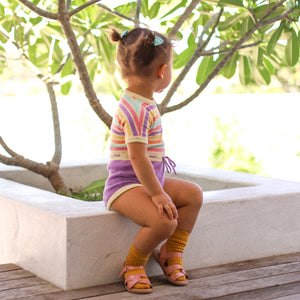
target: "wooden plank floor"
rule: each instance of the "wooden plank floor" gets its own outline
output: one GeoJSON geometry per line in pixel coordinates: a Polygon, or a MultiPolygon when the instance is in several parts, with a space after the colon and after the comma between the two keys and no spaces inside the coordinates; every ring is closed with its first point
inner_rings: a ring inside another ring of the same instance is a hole
{"type": "Polygon", "coordinates": [[[151,278],[154,288],[154,293],[147,295],[137,295],[125,292],[122,283],[117,283],[70,291],[64,291],[24,270],[13,264],[0,265],[0,300],[15,299],[46,300],[59,300],[82,299],[88,300],[139,299],[215,299],[241,300],[248,299],[262,300],[267,299],[290,300],[300,299],[300,253],[278,256],[236,263],[214,267],[189,270],[190,285],[186,287],[178,287],[168,284],[162,276],[151,278]]]}

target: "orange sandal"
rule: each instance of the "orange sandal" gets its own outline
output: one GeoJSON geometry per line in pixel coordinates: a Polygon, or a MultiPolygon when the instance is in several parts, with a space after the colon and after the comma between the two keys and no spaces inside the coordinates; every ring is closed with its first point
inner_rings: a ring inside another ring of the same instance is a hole
{"type": "Polygon", "coordinates": [[[128,271],[136,269],[142,269],[145,271],[143,266],[130,266],[126,265],[128,266],[123,266],[123,267],[120,273],[119,278],[123,277],[124,275],[124,283],[125,289],[129,292],[139,294],[143,294],[152,293],[153,290],[150,281],[147,276],[145,272],[135,275],[129,275],[125,278],[124,274],[128,271]],[[146,284],[150,286],[150,288],[133,288],[136,283],[141,283],[146,284]]]}
{"type": "Polygon", "coordinates": [[[180,252],[170,252],[168,253],[166,248],[166,244],[165,244],[161,247],[161,251],[155,250],[152,254],[153,257],[158,264],[159,264],[163,271],[165,275],[167,280],[171,283],[175,285],[182,286],[188,285],[189,284],[189,280],[187,280],[188,276],[187,274],[181,265],[177,264],[175,264],[168,266],[167,260],[168,258],[177,257],[182,257],[182,253],[180,252]],[[185,280],[176,280],[179,278],[183,276],[187,276],[185,280]],[[176,270],[180,270],[177,272],[171,275],[170,274],[176,270]]]}

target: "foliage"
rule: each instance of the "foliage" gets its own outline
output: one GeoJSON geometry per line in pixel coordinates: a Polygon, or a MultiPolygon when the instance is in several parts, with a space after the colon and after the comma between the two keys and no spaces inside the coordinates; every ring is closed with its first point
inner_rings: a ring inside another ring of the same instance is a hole
{"type": "MultiPolygon", "coordinates": [[[[226,78],[231,78],[238,69],[241,84],[270,84],[271,76],[275,74],[275,70],[283,66],[294,66],[299,60],[299,1],[260,1],[224,0],[200,1],[186,18],[181,27],[176,33],[176,39],[181,41],[181,50],[176,50],[174,69],[183,69],[194,56],[194,65],[198,68],[195,80],[199,87],[203,84],[217,66],[232,49],[239,40],[250,32],[247,42],[236,49],[219,73],[226,78]]],[[[17,44],[21,54],[26,57],[44,78],[50,78],[61,83],[60,87],[62,94],[68,94],[72,85],[72,78],[76,72],[65,35],[59,20],[42,17],[32,11],[15,0],[11,0],[7,5],[0,4],[0,49],[2,56],[0,67],[0,72],[3,72],[6,62],[5,44],[9,41],[17,44]]],[[[102,5],[89,6],[73,14],[70,21],[88,70],[89,75],[92,81],[97,73],[104,73],[110,79],[106,81],[113,93],[118,99],[121,89],[120,81],[116,79],[115,46],[109,40],[111,25],[121,31],[135,25],[136,0],[117,6],[110,2],[109,7],[102,5]]],[[[150,22],[154,19],[156,27],[164,33],[168,34],[177,23],[181,15],[189,5],[188,1],[155,1],[141,0],[140,22],[150,22]]],[[[58,9],[58,1],[37,0],[32,3],[52,13],[56,13],[58,9]]],[[[72,0],[69,11],[72,12],[82,6],[87,1],[79,0],[72,0]]]]}
{"type": "Polygon", "coordinates": [[[262,164],[257,160],[253,154],[249,152],[246,148],[239,143],[239,136],[238,125],[237,121],[233,121],[228,123],[223,123],[219,118],[215,118],[216,128],[214,139],[214,145],[211,156],[210,160],[212,167],[217,168],[229,170],[249,173],[258,174],[262,175],[263,171],[262,164]]]}
{"type": "Polygon", "coordinates": [[[85,188],[82,190],[76,193],[75,192],[69,195],[72,198],[78,199],[86,201],[102,201],[103,192],[106,180],[107,179],[100,179],[102,180],[97,180],[93,182],[85,188]]]}
{"type": "MultiPolygon", "coordinates": [[[[52,106],[53,120],[55,131],[55,153],[51,162],[43,165],[26,159],[9,148],[0,135],[0,144],[10,156],[0,155],[0,162],[27,168],[48,178],[56,190],[61,190],[63,183],[58,171],[61,155],[61,147],[58,115],[54,87],[59,87],[62,94],[67,95],[72,87],[72,81],[75,75],[79,76],[85,94],[92,108],[106,126],[110,127],[112,118],[102,106],[93,86],[95,75],[100,73],[106,77],[106,84],[117,99],[122,91],[115,61],[116,47],[108,40],[112,25],[120,31],[137,26],[150,26],[176,41],[180,47],[176,48],[173,67],[176,71],[177,76],[167,92],[166,96],[158,106],[161,115],[180,109],[196,99],[215,76],[220,75],[230,79],[237,71],[241,82],[245,85],[253,84],[266,85],[270,84],[272,76],[283,66],[292,67],[298,63],[300,43],[299,24],[299,0],[194,0],[190,1],[160,0],[137,0],[118,5],[111,1],[106,5],[96,0],[5,0],[0,2],[0,74],[4,72],[9,56],[9,46],[13,45],[19,52],[19,58],[46,84],[52,106]],[[187,98],[178,103],[173,97],[189,72],[194,74],[195,88],[187,87],[187,98]]],[[[64,193],[68,193],[68,188],[64,187],[64,193]]]]}

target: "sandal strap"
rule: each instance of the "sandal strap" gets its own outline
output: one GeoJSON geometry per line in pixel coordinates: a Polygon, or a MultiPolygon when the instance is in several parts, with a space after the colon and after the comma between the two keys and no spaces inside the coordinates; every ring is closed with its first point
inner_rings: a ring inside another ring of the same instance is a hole
{"type": "Polygon", "coordinates": [[[148,278],[147,279],[147,275],[143,273],[143,274],[132,275],[126,276],[125,280],[125,284],[130,290],[136,283],[140,283],[149,285],[151,288],[152,286],[148,278]],[[141,279],[144,278],[146,279],[141,279]]]}
{"type": "MultiPolygon", "coordinates": [[[[124,276],[124,284],[127,285],[128,289],[131,289],[136,283],[140,283],[149,285],[150,288],[152,288],[152,285],[145,272],[142,272],[142,273],[134,275],[130,275],[126,276],[126,279],[124,276]]],[[[126,265],[124,266],[123,266],[120,273],[119,278],[123,277],[124,274],[128,271],[139,269],[145,271],[143,266],[132,266],[126,265]]]]}
{"type": "Polygon", "coordinates": [[[165,271],[170,278],[170,279],[175,280],[183,276],[187,276],[185,277],[188,278],[188,276],[183,267],[184,266],[182,266],[178,264],[174,264],[167,267],[165,267],[165,271]],[[176,271],[176,270],[180,271],[175,273],[171,275],[170,274],[175,271],[176,271]]]}
{"type": "Polygon", "coordinates": [[[183,257],[183,253],[181,252],[167,252],[167,248],[165,243],[161,248],[160,253],[160,260],[163,260],[163,264],[164,263],[166,262],[164,261],[170,258],[178,257],[182,258],[183,257]]]}
{"type": "Polygon", "coordinates": [[[181,252],[167,252],[166,244],[165,244],[161,247],[159,261],[160,259],[160,264],[164,266],[164,270],[167,275],[173,280],[177,280],[179,278],[183,276],[187,276],[185,277],[188,278],[188,276],[182,265],[176,264],[175,264],[168,266],[165,265],[167,259],[177,257],[183,257],[183,253],[181,252]],[[171,275],[170,274],[176,270],[179,270],[179,272],[177,272],[171,275]]]}

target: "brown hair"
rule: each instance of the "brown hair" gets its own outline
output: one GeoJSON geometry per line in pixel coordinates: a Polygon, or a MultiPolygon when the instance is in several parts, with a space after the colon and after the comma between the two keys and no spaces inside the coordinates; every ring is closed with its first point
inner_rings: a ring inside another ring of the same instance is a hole
{"type": "Polygon", "coordinates": [[[119,43],[117,54],[117,59],[121,68],[122,76],[126,78],[133,75],[149,77],[152,74],[155,66],[155,62],[164,63],[168,63],[170,58],[172,43],[165,37],[158,33],[145,28],[138,27],[121,35],[114,29],[111,35],[112,40],[119,43]],[[159,37],[163,42],[158,45],[154,45],[155,37],[159,37]]]}

